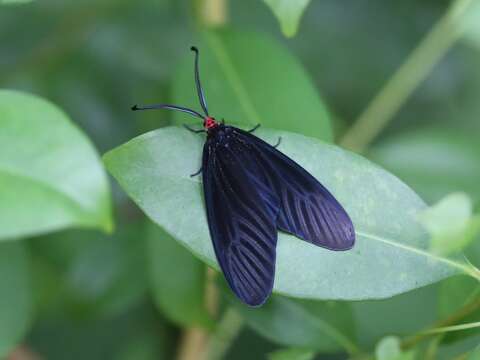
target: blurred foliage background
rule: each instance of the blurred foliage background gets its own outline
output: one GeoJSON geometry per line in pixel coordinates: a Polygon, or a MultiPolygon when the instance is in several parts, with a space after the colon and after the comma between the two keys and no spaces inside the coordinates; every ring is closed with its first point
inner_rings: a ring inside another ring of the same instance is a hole
{"type": "MultiPolygon", "coordinates": [[[[474,1],[416,0],[389,2],[379,0],[243,1],[106,0],[77,2],[52,0],[0,1],[0,87],[36,94],[59,106],[88,137],[100,155],[142,133],[186,119],[167,112],[135,114],[128,110],[133,103],[170,101],[196,108],[189,45],[199,44],[204,58],[203,78],[211,110],[231,123],[255,124],[261,118],[265,126],[304,133],[357,151],[398,176],[431,205],[451,192],[466,192],[477,212],[480,198],[480,9],[474,1]],[[227,55],[232,59],[230,71],[208,57],[227,55]],[[323,114],[328,124],[309,118],[310,113],[323,114]],[[242,89],[235,88],[235,76],[245,81],[242,89]],[[254,105],[246,106],[241,96],[248,96],[254,105]],[[276,111],[279,104],[288,104],[288,110],[276,111]]],[[[62,229],[80,225],[109,228],[107,219],[99,224],[68,222],[19,235],[0,243],[0,355],[10,359],[202,359],[204,348],[211,349],[208,358],[245,359],[344,359],[348,358],[407,359],[478,359],[472,351],[480,342],[478,329],[425,337],[420,331],[433,327],[480,321],[480,305],[477,280],[459,276],[385,300],[351,301],[296,301],[277,295],[259,312],[238,305],[224,312],[231,300],[223,284],[216,286],[207,267],[144,216],[114,181],[110,181],[115,229],[110,236],[96,230],[62,229]],[[220,293],[215,301],[207,298],[210,293],[220,293]]],[[[8,190],[0,168],[0,215],[12,213],[17,200],[8,190]]],[[[480,265],[480,241],[472,241],[464,251],[473,264],[480,265]]],[[[31,132],[29,140],[34,144],[42,126],[31,132]]],[[[0,108],[0,131],[8,113],[0,108]]],[[[5,217],[0,223],[6,227],[17,220],[5,217]]],[[[65,132],[64,143],[74,140],[65,132]]],[[[72,160],[66,157],[55,160],[67,163],[72,160]]]]}

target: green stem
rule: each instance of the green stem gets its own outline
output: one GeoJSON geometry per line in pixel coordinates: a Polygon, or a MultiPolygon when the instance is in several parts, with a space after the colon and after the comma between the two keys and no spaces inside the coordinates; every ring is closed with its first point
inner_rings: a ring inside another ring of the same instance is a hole
{"type": "Polygon", "coordinates": [[[243,318],[232,308],[227,309],[219,323],[214,333],[211,337],[207,349],[206,356],[206,360],[219,360],[223,358],[232,343],[240,331],[243,325],[243,318]]]}
{"type": "Polygon", "coordinates": [[[428,330],[424,332],[423,333],[427,335],[437,334],[441,334],[443,333],[457,331],[469,329],[476,328],[480,327],[480,322],[472,322],[474,323],[469,323],[451,326],[443,327],[436,328],[428,330]]]}
{"type": "MultiPolygon", "coordinates": [[[[455,313],[443,320],[437,323],[433,327],[433,329],[448,326],[459,321],[480,308],[480,298],[475,299],[464,306],[455,313]]],[[[431,335],[427,333],[429,331],[423,331],[413,336],[402,341],[402,348],[406,349],[414,346],[425,339],[431,335]]]]}
{"type": "MultiPolygon", "coordinates": [[[[217,327],[216,332],[207,339],[202,333],[201,341],[198,341],[198,329],[186,329],[186,334],[197,334],[196,341],[185,342],[180,349],[179,354],[187,354],[189,359],[200,359],[204,360],[217,359],[221,359],[238,332],[240,331],[242,324],[242,319],[232,310],[227,310],[217,327]],[[207,345],[204,341],[208,341],[207,345]]],[[[208,28],[225,25],[228,19],[227,12],[227,0],[193,0],[192,3],[195,9],[197,23],[202,27],[208,28]]],[[[208,267],[206,281],[206,306],[212,317],[216,316],[218,309],[218,290],[216,287],[214,279],[216,275],[214,270],[208,267]]]]}
{"type": "Polygon", "coordinates": [[[424,356],[425,360],[435,360],[437,357],[437,353],[439,345],[443,337],[443,335],[438,335],[440,336],[435,337],[430,343],[427,348],[424,356]]]}
{"type": "Polygon", "coordinates": [[[362,113],[340,142],[342,146],[358,152],[362,152],[382,130],[414,91],[428,75],[434,67],[459,38],[463,34],[465,29],[462,23],[463,18],[473,0],[454,0],[447,12],[443,15],[400,67],[362,113]]]}

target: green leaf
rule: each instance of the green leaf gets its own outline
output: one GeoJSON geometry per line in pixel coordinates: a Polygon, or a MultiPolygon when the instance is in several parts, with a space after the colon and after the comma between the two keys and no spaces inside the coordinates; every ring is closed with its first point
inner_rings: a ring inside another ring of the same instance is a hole
{"type": "Polygon", "coordinates": [[[480,358],[480,346],[477,346],[468,356],[466,359],[467,360],[479,360],[480,358]]]}
{"type": "Polygon", "coordinates": [[[472,1],[469,10],[464,15],[463,22],[460,23],[463,28],[464,34],[465,39],[476,46],[480,46],[480,3],[477,1],[472,1]]]}
{"type": "Polygon", "coordinates": [[[286,349],[278,350],[269,354],[268,357],[269,360],[311,360],[315,357],[315,352],[309,349],[295,348],[290,348],[286,349]]]}
{"type": "MultiPolygon", "coordinates": [[[[438,311],[441,318],[446,318],[452,314],[476,299],[480,293],[480,289],[478,286],[478,281],[469,277],[463,276],[449,278],[442,282],[439,287],[438,296],[438,311]]],[[[463,322],[471,322],[469,320],[465,321],[463,322]]]]}
{"type": "MultiPolygon", "coordinates": [[[[457,342],[453,344],[442,344],[438,349],[437,354],[435,360],[443,360],[462,359],[474,349],[476,349],[480,343],[480,335],[475,337],[471,337],[462,341],[457,342]]],[[[478,360],[476,357],[474,360],[478,360]]]]}
{"type": "Polygon", "coordinates": [[[115,357],[116,360],[151,360],[168,359],[168,355],[165,354],[166,351],[162,347],[159,339],[157,340],[158,334],[152,333],[147,333],[143,334],[134,335],[133,339],[128,339],[126,343],[120,344],[116,348],[120,348],[115,357]]]}
{"type": "Polygon", "coordinates": [[[463,193],[452,193],[430,208],[425,210],[419,214],[419,220],[432,236],[431,240],[430,251],[434,253],[444,255],[460,251],[472,241],[480,230],[480,216],[472,216],[472,203],[469,197],[463,193]]]}
{"type": "MultiPolygon", "coordinates": [[[[280,150],[297,161],[321,181],[344,206],[354,222],[358,241],[352,251],[334,252],[314,246],[284,233],[280,233],[277,248],[277,267],[274,290],[279,293],[305,298],[324,299],[356,299],[385,298],[435,282],[464,270],[463,266],[452,260],[435,256],[424,250],[428,247],[427,237],[416,218],[418,212],[425,209],[425,205],[415,193],[393,176],[357,155],[300,135],[263,129],[256,134],[272,144],[280,135],[283,139],[280,150]]],[[[203,201],[200,179],[188,176],[200,166],[200,159],[204,139],[180,128],[170,127],[150,132],[132,140],[105,155],[104,160],[109,170],[129,195],[150,218],[207,263],[218,268],[208,230],[203,201]]]]}
{"type": "Polygon", "coordinates": [[[369,157],[402,179],[430,203],[440,200],[447,194],[458,191],[462,191],[466,193],[476,201],[480,200],[480,188],[477,183],[480,176],[480,143],[476,135],[463,132],[456,129],[442,128],[426,128],[397,135],[387,139],[379,144],[370,152],[369,157]]]}
{"type": "Polygon", "coordinates": [[[32,0],[0,0],[0,4],[11,5],[18,4],[22,4],[32,2],[32,0]]]}
{"type": "Polygon", "coordinates": [[[400,340],[396,337],[390,336],[386,337],[380,341],[375,350],[376,360],[414,360],[414,352],[410,351],[405,353],[401,351],[400,344],[400,340]]]}
{"type": "Polygon", "coordinates": [[[301,17],[311,0],[263,0],[270,8],[277,18],[281,26],[283,32],[285,36],[290,37],[294,36],[296,34],[301,17]]]}
{"type": "MultiPolygon", "coordinates": [[[[442,282],[392,297],[388,299],[380,300],[357,301],[350,304],[354,314],[355,330],[357,337],[357,342],[363,349],[371,349],[381,338],[391,334],[395,334],[399,336],[407,336],[420,330],[430,327],[432,323],[437,322],[437,307],[438,289],[444,281],[442,282]]],[[[449,281],[461,277],[453,277],[446,280],[449,281]]]]}
{"type": "Polygon", "coordinates": [[[69,230],[33,239],[31,243],[32,249],[35,256],[35,280],[40,283],[38,291],[44,291],[50,293],[43,296],[44,304],[40,304],[44,311],[59,313],[62,307],[69,311],[81,312],[82,316],[104,314],[111,316],[122,312],[140,302],[146,293],[148,287],[146,270],[145,221],[123,224],[110,236],[93,231],[77,230],[69,230]]]}
{"type": "MultiPolygon", "coordinates": [[[[328,113],[311,80],[300,63],[282,46],[270,37],[253,32],[225,30],[204,33],[199,47],[201,51],[200,62],[202,85],[204,86],[210,113],[220,119],[225,118],[226,123],[239,124],[251,127],[260,123],[269,127],[301,133],[327,141],[332,141],[332,133],[328,113]]],[[[173,82],[173,97],[172,102],[195,109],[199,109],[193,75],[193,60],[191,54],[186,54],[185,60],[179,68],[173,82]]],[[[174,118],[176,124],[182,124],[188,121],[198,125],[199,121],[178,112],[174,118]]]]}
{"type": "Polygon", "coordinates": [[[169,360],[174,358],[174,344],[173,334],[175,333],[149,304],[137,307],[116,316],[90,318],[72,319],[63,317],[58,313],[46,319],[39,320],[29,335],[28,343],[35,351],[39,358],[51,360],[103,360],[107,359],[124,360],[169,360]]]}
{"type": "Polygon", "coordinates": [[[170,320],[181,326],[198,326],[209,327],[213,325],[205,306],[205,266],[187,250],[155,224],[150,224],[148,228],[148,259],[150,279],[155,303],[170,320]]]}
{"type": "Polygon", "coordinates": [[[30,274],[29,274],[27,254],[23,243],[19,242],[4,242],[0,244],[0,287],[1,291],[0,302],[0,358],[4,358],[14,346],[18,344],[26,333],[32,321],[33,312],[30,274]]]}
{"type": "MultiPolygon", "coordinates": [[[[451,317],[453,313],[461,312],[461,309],[472,309],[472,304],[477,303],[480,292],[480,288],[478,285],[478,280],[467,277],[462,276],[458,277],[453,277],[444,281],[440,285],[438,295],[438,311],[441,319],[446,319],[451,317]]],[[[459,341],[465,338],[470,337],[479,333],[479,327],[466,330],[446,333],[442,339],[442,343],[450,343],[459,341]]],[[[477,309],[466,316],[462,317],[460,321],[453,325],[478,322],[480,314],[480,310],[477,309]]]]}
{"type": "Polygon", "coordinates": [[[259,336],[255,331],[245,326],[244,326],[231,346],[225,357],[226,359],[231,360],[258,359],[265,359],[269,353],[278,349],[278,346],[269,341],[263,337],[259,336]]]}
{"type": "Polygon", "coordinates": [[[307,300],[295,300],[279,296],[272,297],[260,308],[249,308],[242,304],[229,293],[229,298],[250,327],[263,336],[273,341],[284,345],[305,348],[313,349],[324,352],[347,351],[354,354],[357,350],[353,340],[354,336],[353,331],[354,325],[351,310],[347,303],[335,302],[322,302],[307,300]]]}
{"type": "Polygon", "coordinates": [[[56,230],[72,226],[100,227],[108,231],[113,227],[110,211],[110,197],[107,179],[95,150],[90,142],[68,118],[63,112],[50,103],[35,96],[15,91],[0,90],[0,239],[17,238],[56,230]]]}
{"type": "MultiPolygon", "coordinates": [[[[77,235],[83,237],[86,246],[76,253],[68,267],[65,279],[72,298],[95,313],[117,314],[141,301],[147,289],[147,280],[145,262],[145,253],[144,222],[121,225],[116,232],[110,236],[82,232],[77,235]]],[[[81,237],[76,239],[81,242],[81,237]]],[[[76,241],[72,239],[68,241],[76,241]]]]}

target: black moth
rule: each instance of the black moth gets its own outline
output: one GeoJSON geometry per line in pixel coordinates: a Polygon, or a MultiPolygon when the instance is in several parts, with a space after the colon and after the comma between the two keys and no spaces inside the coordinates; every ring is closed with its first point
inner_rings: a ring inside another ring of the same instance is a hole
{"type": "Polygon", "coordinates": [[[204,129],[197,130],[184,126],[197,134],[203,132],[208,135],[203,150],[202,168],[194,176],[202,173],[204,193],[209,229],[217,259],[228,283],[235,294],[245,303],[251,306],[258,306],[264,303],[272,291],[274,281],[277,235],[278,230],[293,234],[299,238],[321,247],[337,251],[351,249],[356,241],[353,225],[346,211],[324,186],[298,164],[269,144],[252,134],[257,127],[247,131],[220,123],[209,115],[199,76],[199,53],[197,48],[191,47],[195,54],[195,79],[199,99],[204,115],[187,108],[166,104],[146,106],[134,106],[131,110],[166,109],[181,111],[202,119],[204,129]]]}

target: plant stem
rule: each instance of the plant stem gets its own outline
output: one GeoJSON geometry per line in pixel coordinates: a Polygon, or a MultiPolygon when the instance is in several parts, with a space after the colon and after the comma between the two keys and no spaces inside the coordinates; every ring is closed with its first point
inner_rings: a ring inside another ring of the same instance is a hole
{"type": "MultiPolygon", "coordinates": [[[[434,329],[440,327],[448,326],[464,318],[475,311],[480,309],[480,297],[469,303],[447,318],[443,320],[438,322],[431,327],[434,329]]],[[[402,348],[410,348],[414,346],[423,340],[431,335],[424,331],[423,331],[409,338],[405,339],[402,343],[402,348]]]]}
{"type": "Polygon", "coordinates": [[[199,360],[198,356],[199,352],[203,352],[206,344],[207,334],[205,330],[201,328],[188,328],[184,330],[181,338],[178,352],[176,359],[179,360],[199,360]]]}
{"type": "MultiPolygon", "coordinates": [[[[183,337],[178,350],[177,360],[205,360],[210,351],[215,335],[210,339],[205,329],[193,328],[184,329],[183,337]],[[209,344],[207,352],[207,343],[209,344]]],[[[195,0],[191,2],[195,8],[198,22],[202,27],[213,27],[225,25],[227,21],[227,0],[195,0]]],[[[215,283],[216,272],[212,268],[207,267],[205,282],[205,305],[212,318],[216,318],[218,311],[218,290],[215,283]]]]}
{"type": "MultiPolygon", "coordinates": [[[[183,332],[178,349],[177,360],[205,360],[206,350],[209,335],[206,329],[195,327],[191,327],[183,330],[183,332]]],[[[205,307],[212,318],[217,318],[218,306],[219,299],[218,290],[215,283],[216,271],[207,266],[206,268],[205,281],[205,297],[204,301],[205,307]]]]}
{"type": "Polygon", "coordinates": [[[446,333],[447,332],[457,331],[469,329],[476,328],[480,327],[480,322],[472,322],[474,323],[469,323],[451,326],[443,327],[436,328],[425,331],[424,334],[429,335],[446,333]]]}
{"type": "Polygon", "coordinates": [[[427,348],[424,356],[425,360],[434,360],[437,358],[436,354],[437,356],[438,347],[443,337],[443,335],[438,335],[440,336],[435,337],[430,343],[427,348]]]}
{"type": "Polygon", "coordinates": [[[207,310],[212,317],[215,318],[217,317],[219,304],[219,294],[218,289],[216,285],[216,280],[217,273],[213,268],[207,267],[206,277],[205,296],[205,302],[207,310]]]}
{"type": "Polygon", "coordinates": [[[465,29],[462,25],[463,18],[473,0],[454,0],[451,6],[432,28],[406,60],[394,74],[355,122],[340,142],[342,146],[361,153],[382,130],[414,91],[428,75],[435,66],[463,33],[465,29]]]}
{"type": "Polygon", "coordinates": [[[228,19],[227,0],[200,0],[198,7],[198,15],[201,22],[205,27],[214,27],[221,26],[226,24],[228,19]]]}
{"type": "Polygon", "coordinates": [[[243,325],[243,318],[232,308],[228,308],[225,312],[209,342],[206,354],[206,360],[219,360],[223,358],[233,341],[240,331],[243,325]]]}

